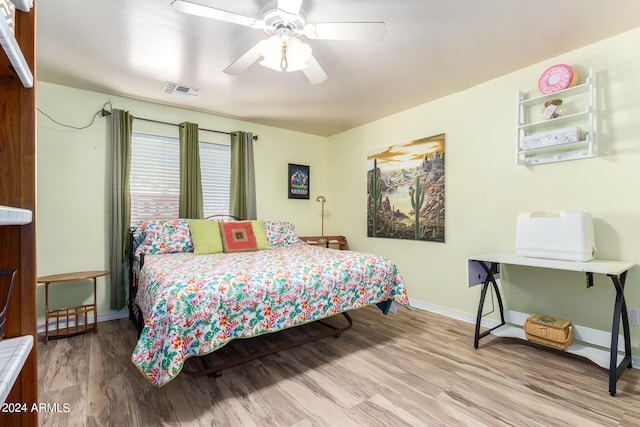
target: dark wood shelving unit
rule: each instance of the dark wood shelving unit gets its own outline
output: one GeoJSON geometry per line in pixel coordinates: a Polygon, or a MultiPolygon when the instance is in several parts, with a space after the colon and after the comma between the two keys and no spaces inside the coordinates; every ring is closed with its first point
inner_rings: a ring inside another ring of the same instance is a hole
{"type": "MultiPolygon", "coordinates": [[[[25,88],[10,64],[4,50],[0,49],[0,168],[2,175],[0,182],[0,205],[17,207],[32,211],[35,219],[36,199],[36,97],[35,88],[25,88]]],[[[36,273],[36,231],[35,220],[26,225],[8,225],[0,227],[0,268],[16,270],[15,282],[7,313],[4,335],[5,339],[29,335],[37,338],[36,273]]],[[[31,349],[22,369],[5,401],[24,404],[27,409],[38,403],[37,358],[36,345],[31,349]]],[[[28,12],[16,11],[15,22],[15,38],[30,68],[35,76],[35,21],[36,5],[28,12]]],[[[16,426],[38,426],[38,411],[0,412],[0,423],[3,427],[16,426]]]]}

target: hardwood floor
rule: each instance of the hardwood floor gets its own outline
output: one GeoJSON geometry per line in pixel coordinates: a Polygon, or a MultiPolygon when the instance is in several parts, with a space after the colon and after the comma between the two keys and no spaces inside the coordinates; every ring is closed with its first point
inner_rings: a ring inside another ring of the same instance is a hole
{"type": "MultiPolygon", "coordinates": [[[[640,370],[629,369],[619,378],[617,397],[609,396],[607,372],[587,360],[513,339],[490,337],[483,339],[478,350],[473,349],[473,325],[424,311],[400,309],[398,313],[385,316],[374,306],[350,313],[355,325],[338,339],[330,338],[270,356],[227,370],[219,378],[179,376],[160,389],[147,382],[130,360],[136,340],[135,327],[126,319],[100,323],[98,334],[88,334],[44,343],[41,335],[38,344],[39,398],[50,410],[39,413],[40,425],[48,426],[429,426],[640,426],[640,370]]],[[[233,342],[212,357],[230,357],[273,342],[307,334],[319,325],[309,325],[255,339],[233,342]]]]}

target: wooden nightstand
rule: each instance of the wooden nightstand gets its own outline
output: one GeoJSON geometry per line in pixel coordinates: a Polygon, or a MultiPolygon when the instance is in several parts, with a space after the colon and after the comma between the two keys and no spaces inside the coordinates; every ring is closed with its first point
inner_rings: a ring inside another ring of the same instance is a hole
{"type": "Polygon", "coordinates": [[[329,249],[333,245],[337,245],[340,250],[347,250],[348,246],[347,240],[345,236],[324,236],[324,240],[322,236],[299,236],[299,238],[309,244],[319,246],[323,246],[329,249]]]}
{"type": "Polygon", "coordinates": [[[37,279],[38,283],[45,283],[45,344],[47,344],[49,339],[64,337],[91,331],[97,332],[97,309],[96,282],[98,277],[106,276],[110,273],[106,271],[87,271],[83,272],[77,272],[60,274],[41,277],[37,279]],[[49,310],[49,284],[78,281],[88,281],[93,280],[93,304],[82,305],[74,307],[49,310]],[[49,331],[49,319],[55,319],[56,323],[55,330],[49,331]],[[64,327],[60,327],[60,322],[62,318],[66,321],[64,327]],[[68,325],[71,319],[75,320],[75,326],[68,325]],[[93,314],[93,322],[89,323],[89,314],[93,314]]]}

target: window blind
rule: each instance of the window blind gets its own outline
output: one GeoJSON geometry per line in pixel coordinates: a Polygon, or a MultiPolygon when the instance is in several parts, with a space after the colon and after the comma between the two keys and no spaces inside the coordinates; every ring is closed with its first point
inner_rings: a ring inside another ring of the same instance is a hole
{"type": "Polygon", "coordinates": [[[229,214],[230,179],[230,169],[231,165],[230,154],[230,146],[203,142],[199,142],[200,151],[201,173],[203,200],[203,207],[205,217],[217,214],[229,214]]]}
{"type": "MultiPolygon", "coordinates": [[[[177,218],[179,209],[179,139],[137,133],[133,133],[130,183],[131,199],[131,222],[147,219],[177,218]]],[[[228,213],[230,177],[230,147],[225,145],[200,142],[200,157],[204,212],[205,216],[228,213]]]]}

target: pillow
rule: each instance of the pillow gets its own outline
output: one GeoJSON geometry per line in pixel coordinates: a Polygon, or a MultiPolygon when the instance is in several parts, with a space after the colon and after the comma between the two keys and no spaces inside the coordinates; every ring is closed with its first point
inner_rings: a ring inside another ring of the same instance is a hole
{"type": "Polygon", "coordinates": [[[253,232],[256,240],[258,250],[265,250],[272,249],[267,239],[264,226],[264,221],[260,220],[252,220],[251,223],[253,232]]]}
{"type": "Polygon", "coordinates": [[[220,253],[224,250],[218,222],[209,220],[188,220],[189,227],[193,243],[194,251],[194,255],[220,253]]]}
{"type": "Polygon", "coordinates": [[[289,222],[277,221],[272,221],[264,220],[264,229],[268,243],[273,247],[281,247],[291,245],[305,244],[299,238],[295,230],[295,225],[289,222]]]}
{"type": "Polygon", "coordinates": [[[193,251],[193,245],[187,219],[167,219],[163,220],[149,221],[146,226],[144,231],[145,237],[144,241],[136,248],[135,255],[142,253],[149,254],[160,254],[178,252],[189,252],[193,251]]]}
{"type": "Polygon", "coordinates": [[[254,251],[258,250],[256,241],[251,222],[220,222],[220,229],[224,250],[224,252],[237,252],[254,251]]]}
{"type": "MultiPolygon", "coordinates": [[[[133,249],[136,250],[143,242],[145,238],[145,231],[147,226],[150,221],[148,220],[138,220],[133,223],[129,229],[133,238],[133,249]]],[[[136,254],[139,252],[133,252],[136,254]]]]}

